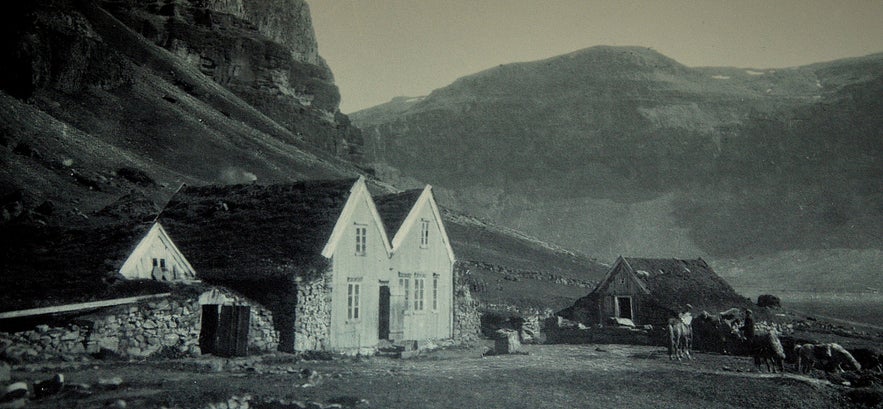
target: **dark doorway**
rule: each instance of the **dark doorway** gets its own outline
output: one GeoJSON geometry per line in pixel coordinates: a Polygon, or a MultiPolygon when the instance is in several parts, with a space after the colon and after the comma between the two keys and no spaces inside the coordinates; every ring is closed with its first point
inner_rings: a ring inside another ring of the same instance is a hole
{"type": "Polygon", "coordinates": [[[389,340],[390,330],[390,289],[388,285],[381,285],[379,295],[379,331],[378,338],[384,340],[389,340]]]}
{"type": "Polygon", "coordinates": [[[631,297],[617,297],[618,315],[619,318],[633,319],[631,301],[631,297]]]}
{"type": "Polygon", "coordinates": [[[199,338],[199,346],[203,354],[213,353],[217,339],[217,335],[219,312],[219,305],[215,304],[202,304],[201,327],[199,338]]]}
{"type": "Polygon", "coordinates": [[[250,319],[250,306],[238,306],[207,304],[202,306],[202,319],[199,343],[202,353],[208,353],[223,357],[244,356],[248,354],[247,348],[250,319]]]}

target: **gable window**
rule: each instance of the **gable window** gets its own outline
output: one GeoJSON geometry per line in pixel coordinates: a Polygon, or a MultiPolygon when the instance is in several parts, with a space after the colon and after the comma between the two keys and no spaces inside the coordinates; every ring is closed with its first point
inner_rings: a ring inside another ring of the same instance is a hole
{"type": "Polygon", "coordinates": [[[438,310],[438,289],[439,279],[438,274],[434,274],[433,278],[432,297],[432,308],[434,311],[438,310]]]}
{"type": "Polygon", "coordinates": [[[158,268],[163,271],[167,270],[166,269],[166,260],[163,258],[152,258],[152,267],[154,268],[158,268]]]}
{"type": "Polygon", "coordinates": [[[347,318],[351,320],[359,319],[360,315],[360,291],[361,283],[355,282],[351,282],[347,284],[347,318]]]}
{"type": "Polygon", "coordinates": [[[423,248],[429,248],[429,220],[421,220],[421,224],[420,247],[423,248]]]}
{"type": "Polygon", "coordinates": [[[415,277],[414,282],[414,310],[418,311],[422,311],[424,308],[424,278],[420,277],[415,277]]]}
{"type": "Polygon", "coordinates": [[[356,225],[356,255],[364,256],[366,254],[367,246],[367,226],[363,225],[356,225]]]}

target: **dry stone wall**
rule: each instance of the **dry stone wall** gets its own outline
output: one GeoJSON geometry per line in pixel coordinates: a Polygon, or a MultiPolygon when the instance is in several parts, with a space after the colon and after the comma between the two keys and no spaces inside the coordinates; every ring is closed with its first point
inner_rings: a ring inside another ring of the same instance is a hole
{"type": "Polygon", "coordinates": [[[331,318],[331,278],[329,273],[325,273],[323,276],[311,281],[299,283],[297,290],[297,305],[295,311],[295,330],[294,349],[298,351],[327,350],[328,343],[330,338],[331,318]]]}
{"type": "Polygon", "coordinates": [[[478,303],[471,295],[466,277],[470,272],[458,262],[454,270],[455,277],[454,302],[454,317],[453,340],[460,342],[469,342],[479,340],[481,323],[478,308],[478,303]]]}
{"type": "MultiPolygon", "coordinates": [[[[38,324],[33,330],[11,333],[0,332],[0,359],[16,363],[32,361],[69,360],[89,354],[109,353],[128,358],[142,358],[158,354],[170,356],[200,355],[199,340],[201,317],[201,307],[196,297],[181,298],[173,296],[167,298],[105,309],[87,316],[78,317],[75,324],[53,327],[38,324]]],[[[224,292],[230,300],[239,305],[251,305],[251,312],[248,344],[250,353],[275,351],[278,346],[279,336],[273,325],[273,319],[269,311],[229,292],[224,292]]]]}

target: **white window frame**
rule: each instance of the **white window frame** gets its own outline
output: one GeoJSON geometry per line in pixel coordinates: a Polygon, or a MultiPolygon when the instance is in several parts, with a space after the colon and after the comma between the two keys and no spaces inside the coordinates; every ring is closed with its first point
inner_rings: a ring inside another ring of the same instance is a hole
{"type": "Polygon", "coordinates": [[[355,254],[358,256],[365,256],[367,253],[367,225],[363,224],[355,224],[355,238],[356,242],[355,249],[355,254]]]}
{"type": "Polygon", "coordinates": [[[421,219],[421,225],[420,244],[420,248],[425,249],[429,249],[429,231],[430,221],[425,219],[421,219]]]}
{"type": "Polygon", "coordinates": [[[434,273],[433,277],[432,298],[432,308],[433,312],[438,310],[438,304],[439,282],[439,275],[434,273]]]}
{"type": "Polygon", "coordinates": [[[410,301],[409,297],[410,287],[410,277],[399,277],[399,287],[403,292],[402,296],[404,301],[405,310],[410,310],[410,301]]]}
{"type": "Polygon", "coordinates": [[[361,281],[351,281],[347,283],[347,320],[352,321],[358,321],[361,317],[361,281]]]}
{"type": "Polygon", "coordinates": [[[425,307],[425,277],[418,276],[414,278],[414,311],[423,311],[425,307]]]}

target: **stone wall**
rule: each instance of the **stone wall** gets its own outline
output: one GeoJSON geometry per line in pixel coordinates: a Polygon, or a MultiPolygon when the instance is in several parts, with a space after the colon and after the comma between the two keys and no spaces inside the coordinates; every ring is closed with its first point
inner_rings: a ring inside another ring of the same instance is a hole
{"type": "Polygon", "coordinates": [[[470,292],[467,277],[471,272],[459,263],[457,263],[454,269],[455,278],[454,299],[454,307],[453,340],[461,342],[471,342],[479,339],[481,324],[477,301],[473,299],[470,292]]]}
{"type": "Polygon", "coordinates": [[[331,274],[325,273],[322,277],[309,281],[298,283],[297,290],[297,305],[295,311],[295,330],[294,347],[295,351],[326,350],[330,338],[331,318],[331,274]]]}
{"type": "MultiPolygon", "coordinates": [[[[91,314],[77,317],[64,326],[37,325],[34,329],[12,333],[0,333],[0,359],[15,362],[39,361],[63,359],[70,360],[86,354],[110,353],[127,358],[141,358],[159,354],[170,357],[201,354],[199,343],[201,307],[197,296],[183,297],[173,295],[166,298],[107,308],[91,314]]],[[[273,319],[269,311],[227,291],[222,291],[232,303],[251,306],[251,312],[248,344],[250,353],[276,351],[280,337],[273,327],[273,319]]]]}

